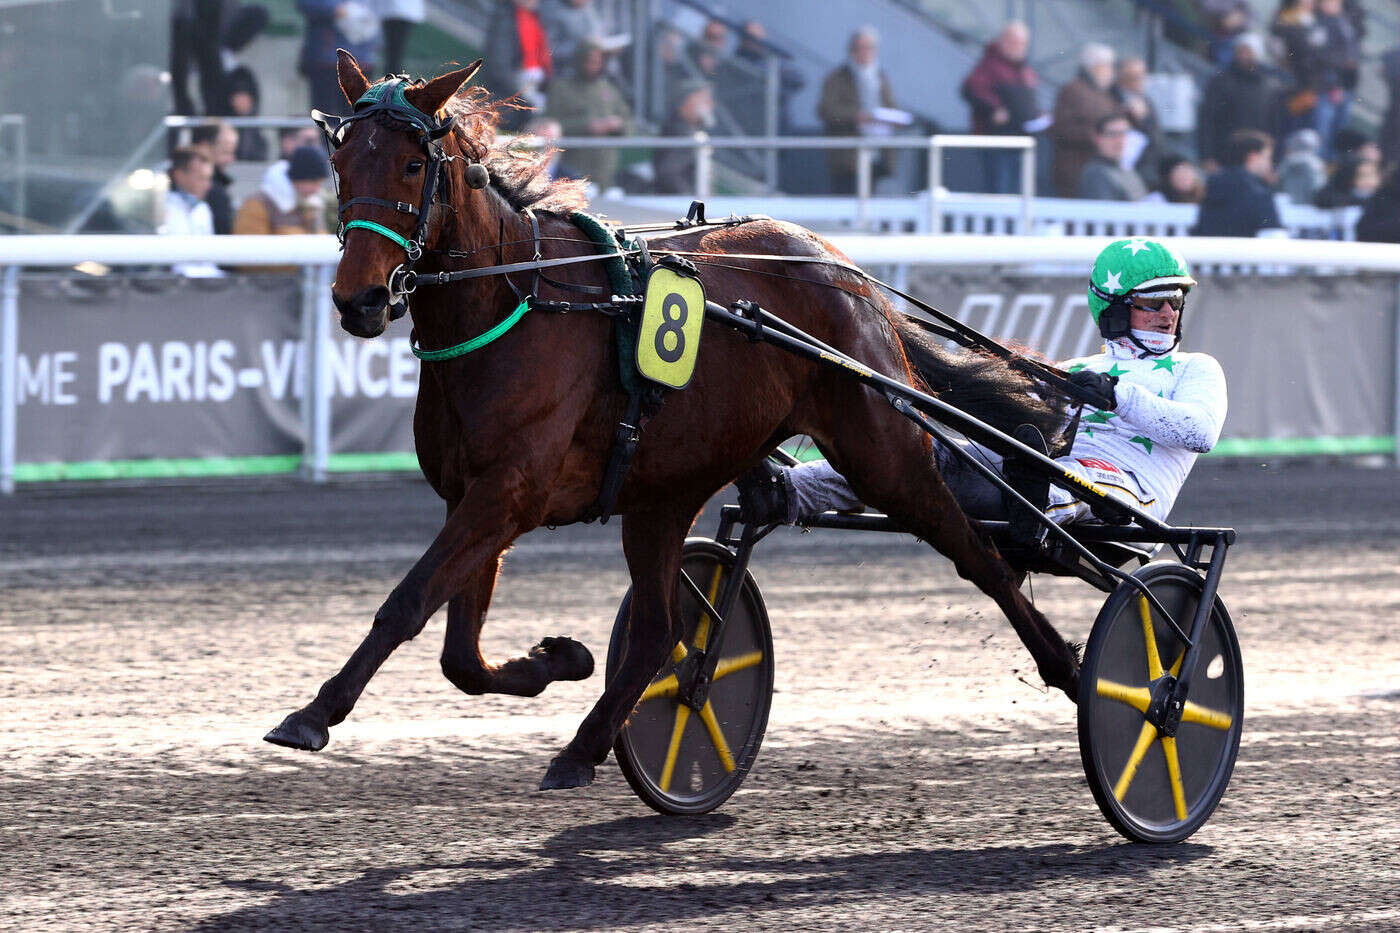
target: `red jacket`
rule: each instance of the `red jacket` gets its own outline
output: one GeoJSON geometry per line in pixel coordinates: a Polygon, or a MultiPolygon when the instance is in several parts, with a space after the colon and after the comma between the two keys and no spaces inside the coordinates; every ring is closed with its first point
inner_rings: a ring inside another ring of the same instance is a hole
{"type": "Polygon", "coordinates": [[[963,98],[969,103],[972,113],[972,132],[980,134],[1022,134],[1024,124],[1042,113],[1037,96],[1038,76],[1027,62],[1013,62],[1003,55],[997,42],[993,41],[986,46],[982,57],[965,78],[961,90],[963,98]],[[992,124],[992,115],[998,109],[1006,109],[1010,117],[1006,123],[998,125],[992,124]]]}

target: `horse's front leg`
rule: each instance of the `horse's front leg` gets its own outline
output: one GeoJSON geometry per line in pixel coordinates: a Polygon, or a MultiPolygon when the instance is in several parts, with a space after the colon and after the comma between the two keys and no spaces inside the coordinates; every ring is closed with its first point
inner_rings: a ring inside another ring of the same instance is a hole
{"type": "Polygon", "coordinates": [[[542,790],[578,787],[591,783],[596,765],[604,761],[623,723],[635,707],[645,689],[683,634],[676,610],[682,550],[686,534],[699,508],[677,508],[665,513],[626,513],[622,518],[622,541],[633,585],[627,644],[619,669],[566,748],[552,762],[540,786],[542,790]]]}
{"type": "Polygon", "coordinates": [[[452,512],[436,539],[378,610],[369,633],[340,671],[324,683],[313,702],[295,712],[264,737],[268,742],[289,747],[317,751],[328,743],[329,727],[344,721],[372,676],[398,646],[416,636],[436,611],[488,567],[493,578],[499,554],[520,534],[534,526],[527,517],[528,488],[519,470],[513,469],[478,477],[470,483],[461,504],[452,512]]]}
{"type": "Polygon", "coordinates": [[[498,556],[485,564],[463,590],[449,601],[447,623],[441,662],[443,673],[454,685],[469,695],[495,693],[522,696],[536,696],[550,683],[557,680],[581,680],[591,676],[595,665],[592,656],[583,644],[563,636],[547,637],[533,647],[525,657],[514,658],[497,665],[490,664],[480,653],[480,638],[501,562],[498,556]]]}

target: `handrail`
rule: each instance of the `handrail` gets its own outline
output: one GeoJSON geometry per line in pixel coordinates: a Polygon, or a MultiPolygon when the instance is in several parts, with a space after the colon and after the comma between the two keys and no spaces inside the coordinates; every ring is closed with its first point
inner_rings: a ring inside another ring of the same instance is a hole
{"type": "MultiPolygon", "coordinates": [[[[87,260],[108,265],[166,265],[189,262],[270,266],[335,264],[339,259],[339,245],[334,235],[177,236],[102,234],[77,236],[45,235],[0,237],[0,267],[66,268],[87,260]]],[[[914,235],[894,237],[864,234],[845,234],[826,238],[856,264],[935,266],[1022,266],[1039,263],[1089,264],[1113,237],[991,237],[972,235],[914,235]]],[[[1338,272],[1345,270],[1400,274],[1400,244],[1312,240],[1212,237],[1164,237],[1160,240],[1200,264],[1281,265],[1338,272]]]]}

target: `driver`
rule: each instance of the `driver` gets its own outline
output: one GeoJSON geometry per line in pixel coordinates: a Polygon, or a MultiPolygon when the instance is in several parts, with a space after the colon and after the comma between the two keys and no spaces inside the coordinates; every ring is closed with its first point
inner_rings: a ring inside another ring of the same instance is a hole
{"type": "MultiPolygon", "coordinates": [[[[1178,351],[1185,297],[1195,284],[1184,260],[1164,244],[1144,237],[1114,241],[1102,250],[1093,267],[1088,288],[1089,310],[1106,341],[1101,353],[1063,362],[1072,382],[1098,396],[1097,407],[1085,405],[1069,455],[1057,459],[1061,466],[1159,520],[1165,519],[1198,455],[1211,450],[1219,437],[1227,409],[1226,384],[1221,366],[1210,354],[1178,351]]],[[[766,462],[737,481],[746,520],[757,523],[809,521],[824,511],[862,508],[844,478],[824,460],[786,469],[766,462]]],[[[1040,523],[1023,508],[1012,508],[1000,489],[959,456],[934,444],[941,473],[966,513],[974,519],[1012,520],[1012,536],[1022,540],[1036,536],[1040,523]]],[[[1059,524],[1080,521],[1092,514],[1089,506],[1058,486],[1050,486],[1042,470],[1002,457],[971,441],[962,441],[1016,489],[1059,524]]],[[[1034,426],[1022,425],[1012,436],[1044,454],[1046,443],[1034,426]]]]}

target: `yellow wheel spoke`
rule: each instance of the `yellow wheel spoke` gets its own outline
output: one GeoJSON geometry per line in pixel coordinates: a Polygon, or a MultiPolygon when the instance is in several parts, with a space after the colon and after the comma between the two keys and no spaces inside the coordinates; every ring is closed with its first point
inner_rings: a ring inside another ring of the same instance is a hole
{"type": "Polygon", "coordinates": [[[1155,681],[1162,676],[1163,672],[1157,646],[1154,629],[1151,617],[1151,608],[1145,596],[1139,595],[1138,600],[1139,611],[1145,640],[1148,671],[1148,681],[1155,681]]]}
{"type": "Polygon", "coordinates": [[[1224,731],[1229,729],[1232,724],[1232,717],[1228,714],[1209,709],[1189,701],[1185,703],[1181,722],[1186,722],[1198,724],[1224,731]]]}
{"type": "Polygon", "coordinates": [[[723,766],[727,772],[732,772],[735,768],[733,757],[710,702],[707,700],[699,714],[701,719],[708,731],[712,742],[723,766]]]}
{"type": "Polygon", "coordinates": [[[1175,677],[1179,677],[1181,666],[1184,660],[1186,650],[1182,648],[1182,650],[1168,672],[1175,677]]]}
{"type": "Polygon", "coordinates": [[[1119,803],[1123,800],[1140,765],[1157,736],[1156,727],[1145,721],[1135,747],[1132,752],[1122,774],[1114,788],[1114,794],[1119,803]]]}
{"type": "Polygon", "coordinates": [[[675,674],[671,674],[653,683],[646,688],[638,702],[642,702],[661,697],[673,697],[677,695],[679,687],[675,674]]]}
{"type": "Polygon", "coordinates": [[[671,659],[673,663],[680,663],[689,653],[682,642],[678,642],[671,652],[671,659]]]}
{"type": "Polygon", "coordinates": [[[754,651],[746,654],[720,660],[716,667],[712,682],[730,674],[738,672],[760,664],[763,659],[763,651],[754,651]]]}
{"type": "Polygon", "coordinates": [[[1175,737],[1164,736],[1161,740],[1166,761],[1176,815],[1178,820],[1185,820],[1188,816],[1175,737]]]}
{"type": "Polygon", "coordinates": [[[1124,703],[1145,714],[1150,702],[1150,691],[1146,688],[1135,688],[1100,678],[1096,683],[1096,691],[1097,695],[1124,703]]]}
{"type": "Polygon", "coordinates": [[[664,792],[668,792],[672,779],[683,735],[689,717],[690,707],[683,705],[678,705],[672,733],[659,781],[660,789],[664,792]]]}
{"type": "MultiPolygon", "coordinates": [[[[702,612],[696,631],[694,642],[696,648],[703,651],[707,646],[711,622],[709,612],[702,612]]],[[[718,592],[723,570],[723,564],[717,564],[715,568],[707,597],[710,605],[714,605],[718,592]]]]}

